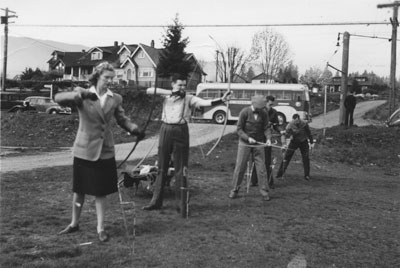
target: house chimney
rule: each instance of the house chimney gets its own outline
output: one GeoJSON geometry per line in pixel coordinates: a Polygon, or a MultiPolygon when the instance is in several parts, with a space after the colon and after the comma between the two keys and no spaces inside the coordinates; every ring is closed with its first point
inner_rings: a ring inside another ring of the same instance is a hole
{"type": "Polygon", "coordinates": [[[124,46],[124,42],[121,42],[121,47],[124,46]]]}
{"type": "Polygon", "coordinates": [[[118,47],[118,41],[114,41],[114,46],[117,47],[118,47]]]}
{"type": "Polygon", "coordinates": [[[153,48],[154,48],[154,40],[151,40],[150,46],[153,48]]]}

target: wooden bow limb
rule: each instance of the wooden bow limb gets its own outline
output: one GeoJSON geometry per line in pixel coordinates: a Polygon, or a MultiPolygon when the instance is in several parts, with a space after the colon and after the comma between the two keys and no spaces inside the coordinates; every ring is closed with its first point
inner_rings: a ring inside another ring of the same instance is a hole
{"type": "MultiPolygon", "coordinates": [[[[221,140],[226,128],[227,123],[228,119],[229,109],[229,98],[226,103],[225,121],[224,124],[222,131],[219,137],[216,142],[212,147],[207,153],[206,156],[209,156],[211,153],[217,146],[221,140]]],[[[231,68],[230,64],[229,55],[228,56],[228,89],[227,87],[228,96],[231,92],[231,68]]],[[[211,36],[210,37],[216,42],[211,36]]],[[[229,50],[228,48],[228,52],[229,54],[229,50]]],[[[217,44],[218,46],[218,43],[217,44]]]]}
{"type": "MultiPolygon", "coordinates": [[[[155,82],[154,89],[153,100],[150,112],[149,113],[147,120],[144,127],[143,127],[142,131],[145,132],[151,120],[151,117],[153,112],[155,108],[155,101],[157,89],[157,72],[155,72],[155,82]]],[[[125,158],[117,167],[117,169],[121,168],[122,165],[128,160],[131,155],[135,150],[140,141],[141,140],[137,140],[133,147],[126,157],[125,158]]]]}

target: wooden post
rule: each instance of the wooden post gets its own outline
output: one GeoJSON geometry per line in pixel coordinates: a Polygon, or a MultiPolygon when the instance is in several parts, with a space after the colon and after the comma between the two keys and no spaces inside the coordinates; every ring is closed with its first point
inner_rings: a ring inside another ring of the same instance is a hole
{"type": "Polygon", "coordinates": [[[339,124],[343,126],[345,119],[345,113],[344,102],[346,95],[347,97],[348,76],[349,53],[349,47],[350,35],[348,32],[344,32],[343,37],[343,44],[342,65],[342,74],[341,85],[340,104],[339,124]]]}
{"type": "Polygon", "coordinates": [[[398,13],[398,6],[395,6],[393,9],[392,31],[392,37],[391,44],[392,42],[391,51],[391,61],[390,80],[391,92],[392,98],[390,106],[392,109],[389,110],[389,117],[395,109],[396,110],[396,79],[396,67],[397,41],[398,13]]]}
{"type": "Polygon", "coordinates": [[[5,10],[5,14],[4,39],[4,49],[3,64],[2,83],[2,91],[4,91],[6,90],[5,86],[7,74],[7,57],[8,51],[7,53],[8,47],[8,13],[9,9],[7,7],[5,10]]]}
{"type": "Polygon", "coordinates": [[[1,86],[1,90],[4,91],[7,89],[5,87],[7,75],[7,66],[8,46],[8,30],[9,18],[13,18],[18,16],[14,15],[9,15],[9,13],[14,13],[15,15],[15,12],[10,10],[7,8],[3,9],[1,9],[5,11],[5,16],[2,16],[1,19],[1,24],[4,24],[4,48],[3,65],[2,82],[1,86]]]}
{"type": "Polygon", "coordinates": [[[396,60],[397,32],[397,27],[399,26],[398,17],[398,8],[400,5],[400,1],[396,1],[391,4],[383,4],[377,5],[378,8],[382,8],[393,7],[393,16],[391,19],[392,28],[391,49],[391,59],[390,80],[390,84],[389,105],[389,117],[395,109],[396,101],[396,60]]]}

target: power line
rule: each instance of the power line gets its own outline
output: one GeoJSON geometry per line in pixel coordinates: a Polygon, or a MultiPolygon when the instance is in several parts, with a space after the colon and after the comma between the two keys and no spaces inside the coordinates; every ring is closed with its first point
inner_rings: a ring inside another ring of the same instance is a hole
{"type": "MultiPolygon", "coordinates": [[[[221,28],[244,27],[288,27],[311,26],[331,26],[354,25],[389,25],[391,22],[329,22],[325,23],[281,23],[259,24],[209,24],[211,25],[203,24],[193,24],[183,25],[183,27],[188,28],[221,28]]],[[[168,25],[145,25],[147,24],[139,25],[130,25],[126,24],[116,25],[106,25],[84,24],[65,24],[61,25],[53,24],[13,24],[12,27],[36,27],[59,28],[153,28],[168,27],[168,25]]]]}

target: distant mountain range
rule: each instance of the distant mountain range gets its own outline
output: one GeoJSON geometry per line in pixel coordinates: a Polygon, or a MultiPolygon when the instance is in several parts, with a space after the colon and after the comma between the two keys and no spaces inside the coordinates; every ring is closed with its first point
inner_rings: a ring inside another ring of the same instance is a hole
{"type": "MultiPolygon", "coordinates": [[[[48,66],[47,62],[50,58],[51,54],[54,50],[65,51],[80,51],[84,49],[87,51],[88,47],[76,44],[70,44],[48,40],[43,40],[24,37],[18,37],[8,36],[8,49],[7,72],[7,78],[11,79],[20,74],[27,68],[46,70],[48,70],[48,66]]],[[[2,49],[0,57],[3,59],[3,49],[4,36],[1,37],[1,47],[2,49]]],[[[1,73],[3,70],[3,61],[1,59],[1,73]]]]}

